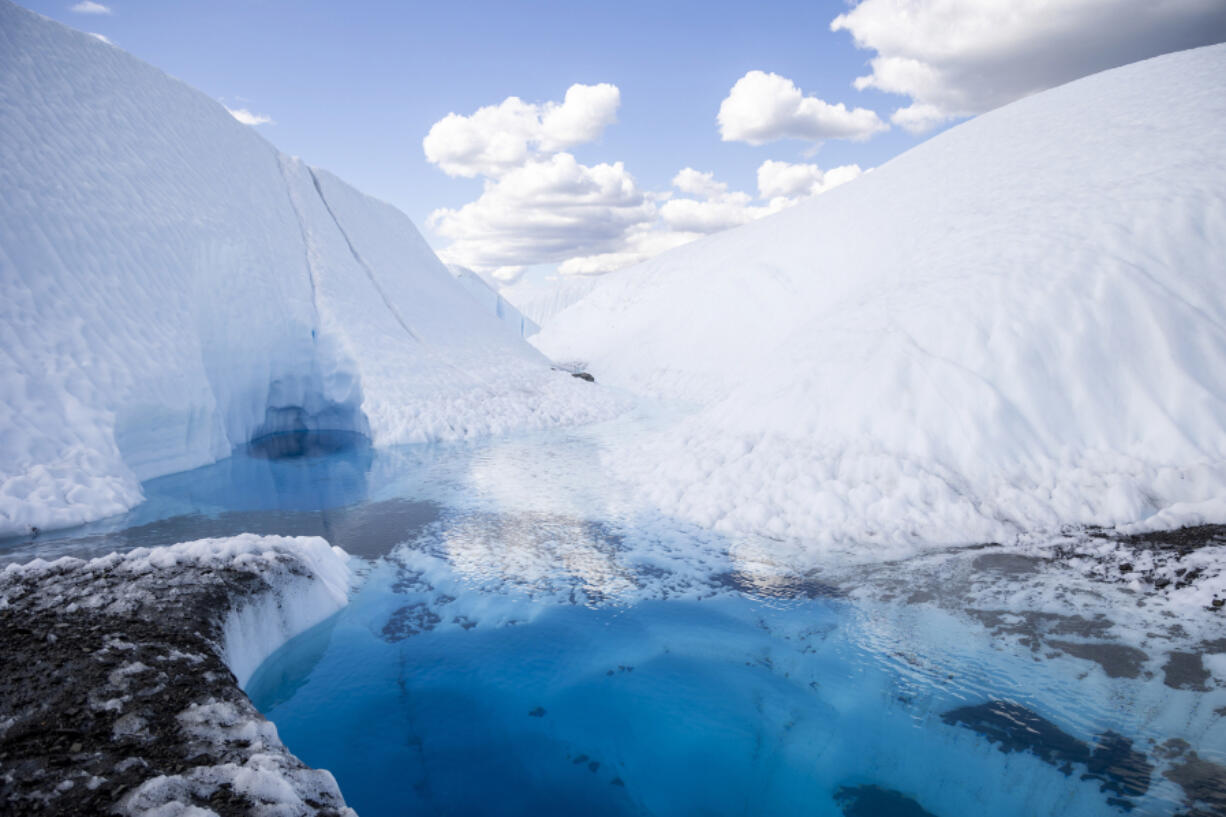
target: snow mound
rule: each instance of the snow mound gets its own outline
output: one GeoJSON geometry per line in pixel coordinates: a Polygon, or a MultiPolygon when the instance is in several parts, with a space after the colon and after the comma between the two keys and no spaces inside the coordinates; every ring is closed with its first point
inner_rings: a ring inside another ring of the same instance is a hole
{"type": "Polygon", "coordinates": [[[0,0],[0,279],[0,535],[78,523],[126,510],[141,499],[139,480],[207,464],[258,435],[293,429],[339,429],[367,433],[379,444],[461,437],[591,418],[598,392],[555,371],[457,284],[405,215],[276,150],[213,100],[110,45],[0,0]]]}
{"type": "Polygon", "coordinates": [[[827,545],[850,545],[869,559],[902,555],[931,544],[1000,540],[1068,525],[1172,525],[1226,521],[1226,146],[1226,44],[1169,55],[1101,73],[1003,107],[942,134],[855,181],[782,213],[675,250],[621,273],[553,320],[533,342],[554,359],[583,361],[600,381],[697,402],[703,409],[669,433],[611,458],[664,511],[728,532],[751,532],[827,545]]]}

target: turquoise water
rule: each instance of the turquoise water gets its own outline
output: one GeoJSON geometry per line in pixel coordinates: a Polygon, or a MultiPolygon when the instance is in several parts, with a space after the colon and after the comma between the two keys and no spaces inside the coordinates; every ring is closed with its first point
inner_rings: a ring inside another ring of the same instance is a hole
{"type": "Polygon", "coordinates": [[[1173,814],[1182,796],[1151,757],[1186,702],[1142,682],[1135,690],[1067,665],[999,649],[962,620],[924,607],[852,603],[836,593],[759,594],[712,581],[699,591],[663,600],[648,578],[633,601],[594,601],[565,580],[527,582],[470,571],[466,556],[473,524],[445,518],[366,571],[364,583],[346,611],[274,653],[250,681],[247,692],[306,763],[332,770],[359,815],[552,815],[1051,815],[1173,814]]]}
{"type": "Polygon", "coordinates": [[[1062,613],[1028,611],[1021,591],[1065,581],[1022,560],[960,552],[885,568],[764,563],[777,543],[733,541],[645,510],[601,468],[601,451],[635,428],[614,424],[600,428],[463,445],[374,449],[348,435],[285,435],[242,450],[216,465],[146,483],[147,501],[128,515],[57,535],[0,543],[0,560],[82,554],[243,532],[323,535],[350,551],[360,582],[347,609],[278,649],[251,678],[246,691],[303,761],[334,772],[348,801],[361,815],[909,815],[1213,815],[1226,813],[1226,689],[1176,690],[1164,684],[1157,655],[1132,676],[1055,648],[1063,641],[1105,642],[1120,635],[1115,624],[1074,604],[1062,613]]]}

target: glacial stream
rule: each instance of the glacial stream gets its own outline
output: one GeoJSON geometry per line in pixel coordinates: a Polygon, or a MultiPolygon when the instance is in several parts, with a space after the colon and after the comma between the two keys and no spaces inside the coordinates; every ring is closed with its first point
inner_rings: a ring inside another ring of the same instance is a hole
{"type": "Polygon", "coordinates": [[[0,543],[0,561],[79,555],[244,532],[321,535],[350,552],[360,579],[347,609],[287,643],[257,670],[246,691],[299,758],[334,773],[348,802],[363,817],[414,815],[852,815],[859,817],[1226,814],[1226,647],[1203,646],[1183,675],[1176,630],[1160,639],[1140,613],[1116,618],[1121,598],[1032,555],[991,547],[937,553],[903,563],[813,559],[772,560],[775,542],[730,539],[656,514],[602,468],[601,452],[659,418],[636,417],[599,426],[473,443],[371,449],[361,437],[323,433],[272,437],[214,465],[146,483],[147,502],[123,517],[52,536],[0,543]]]}

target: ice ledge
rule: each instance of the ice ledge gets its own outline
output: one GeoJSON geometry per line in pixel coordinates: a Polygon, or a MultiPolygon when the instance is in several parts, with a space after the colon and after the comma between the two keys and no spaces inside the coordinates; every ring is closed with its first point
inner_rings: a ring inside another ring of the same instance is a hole
{"type": "Polygon", "coordinates": [[[69,558],[9,566],[0,573],[0,634],[7,652],[0,670],[0,797],[16,814],[117,813],[129,815],[351,815],[330,772],[305,767],[280,741],[274,725],[262,717],[239,688],[257,665],[283,642],[345,606],[351,577],[345,553],[320,539],[244,535],[108,555],[91,561],[69,558]]]}

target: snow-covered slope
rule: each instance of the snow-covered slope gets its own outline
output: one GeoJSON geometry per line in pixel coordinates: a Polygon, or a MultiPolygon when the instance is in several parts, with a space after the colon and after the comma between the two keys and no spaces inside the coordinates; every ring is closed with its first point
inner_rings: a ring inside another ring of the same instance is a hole
{"type": "Polygon", "coordinates": [[[528,319],[505,299],[498,291],[476,272],[466,267],[450,264],[448,270],[470,295],[491,312],[518,337],[525,338],[539,331],[539,325],[528,319]]]}
{"type": "Polygon", "coordinates": [[[1027,98],[952,129],[858,180],[777,215],[678,249],[619,274],[544,328],[536,344],[555,359],[583,361],[600,380],[698,401],[703,410],[671,435],[619,456],[619,463],[664,510],[721,528],[819,542],[875,543],[878,555],[928,543],[985,541],[1072,523],[1165,525],[1226,518],[1226,79],[1226,44],[1162,57],[1106,72],[1027,98]]]}
{"type": "Polygon", "coordinates": [[[79,522],[124,510],[140,500],[138,480],[208,463],[258,434],[291,428],[333,428],[368,432],[377,443],[456,437],[588,417],[596,391],[550,369],[539,353],[510,334],[457,284],[404,215],[279,152],[207,97],[112,46],[0,0],[0,453],[0,534],[79,522]]]}

